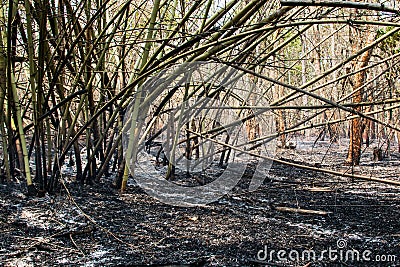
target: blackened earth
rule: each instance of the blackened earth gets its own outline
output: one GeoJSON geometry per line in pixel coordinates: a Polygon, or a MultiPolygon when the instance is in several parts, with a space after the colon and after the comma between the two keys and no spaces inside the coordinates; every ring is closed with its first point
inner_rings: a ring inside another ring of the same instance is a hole
{"type": "MultiPolygon", "coordinates": [[[[81,186],[73,182],[73,177],[65,177],[65,184],[71,195],[64,189],[58,194],[39,198],[26,196],[26,187],[18,184],[0,184],[0,263],[5,266],[137,266],[145,265],[172,266],[303,266],[311,262],[310,266],[400,266],[400,187],[366,181],[352,181],[347,178],[309,171],[274,163],[262,186],[252,193],[247,190],[253,165],[231,193],[215,202],[203,207],[186,208],[169,206],[152,198],[133,182],[123,194],[110,187],[111,179],[92,186],[81,186]],[[278,210],[281,207],[327,212],[325,215],[319,215],[278,210]],[[309,252],[315,252],[316,259],[308,259],[309,252]]],[[[299,147],[295,150],[281,150],[278,156],[287,160],[324,167],[338,171],[368,175],[400,182],[400,155],[394,151],[391,157],[381,162],[370,161],[371,151],[366,150],[360,167],[353,168],[342,165],[346,155],[343,146],[319,145],[299,147]]],[[[177,181],[191,179],[189,183],[199,182],[191,177],[177,177],[177,181]]]]}

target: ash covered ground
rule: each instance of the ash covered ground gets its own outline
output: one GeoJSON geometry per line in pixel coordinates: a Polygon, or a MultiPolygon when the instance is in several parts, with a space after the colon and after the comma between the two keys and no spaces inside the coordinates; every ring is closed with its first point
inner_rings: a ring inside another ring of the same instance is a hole
{"type": "MultiPolygon", "coordinates": [[[[188,208],[166,205],[149,196],[132,180],[124,194],[110,187],[112,177],[90,187],[76,184],[72,176],[65,178],[65,184],[69,191],[69,196],[64,188],[57,194],[39,198],[26,196],[23,184],[0,184],[0,263],[5,266],[138,266],[142,265],[169,266],[285,266],[326,266],[400,266],[400,187],[376,182],[362,181],[311,171],[274,163],[260,188],[252,192],[247,191],[251,174],[244,175],[237,186],[229,194],[215,202],[205,206],[188,208]],[[355,257],[340,255],[349,251],[360,252],[359,260],[355,257]],[[315,251],[317,258],[311,261],[307,257],[304,251],[315,251]],[[322,214],[299,213],[297,209],[317,211],[322,214]],[[276,253],[280,249],[286,252],[281,261],[276,253]],[[332,255],[320,254],[329,249],[336,250],[332,255]],[[368,250],[367,259],[362,259],[362,253],[368,250]]],[[[371,161],[371,148],[365,150],[361,166],[354,168],[342,165],[347,154],[345,146],[320,142],[316,144],[301,142],[295,150],[280,150],[277,156],[286,160],[319,166],[333,170],[400,181],[400,155],[394,151],[390,157],[380,162],[371,161]]],[[[177,181],[192,178],[178,176],[177,181]]]]}

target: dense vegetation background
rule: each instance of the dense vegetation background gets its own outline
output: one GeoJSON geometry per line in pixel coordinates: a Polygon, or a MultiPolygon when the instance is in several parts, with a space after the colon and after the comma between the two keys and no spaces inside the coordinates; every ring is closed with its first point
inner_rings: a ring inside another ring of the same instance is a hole
{"type": "MultiPolygon", "coordinates": [[[[58,183],[66,157],[70,157],[69,163],[75,166],[76,180],[85,183],[92,183],[111,173],[117,173],[114,185],[124,188],[129,174],[124,158],[122,143],[123,117],[130,102],[147,97],[140,88],[148,78],[171,66],[187,62],[204,61],[223,63],[249,74],[255,82],[263,83],[259,95],[266,100],[276,116],[277,137],[284,146],[292,136],[313,137],[317,140],[329,137],[331,142],[337,142],[342,138],[349,143],[348,156],[342,160],[351,165],[359,165],[363,141],[369,144],[373,139],[378,153],[387,154],[399,138],[399,67],[400,43],[398,2],[390,1],[380,4],[366,2],[317,4],[306,1],[185,1],[181,0],[129,1],[45,1],[10,1],[2,3],[0,13],[1,34],[0,39],[0,127],[2,154],[2,180],[11,181],[17,177],[24,177],[30,189],[35,193],[34,185],[39,190],[54,191],[58,183]]],[[[165,109],[173,102],[183,101],[182,91],[170,89],[163,97],[149,100],[165,109]]],[[[253,99],[242,97],[235,107],[257,106],[253,99]]],[[[160,113],[149,111],[147,122],[161,117],[160,113]]],[[[212,97],[220,97],[223,91],[217,88],[212,97]]],[[[149,128],[158,129],[156,124],[149,124],[149,128]]]]}

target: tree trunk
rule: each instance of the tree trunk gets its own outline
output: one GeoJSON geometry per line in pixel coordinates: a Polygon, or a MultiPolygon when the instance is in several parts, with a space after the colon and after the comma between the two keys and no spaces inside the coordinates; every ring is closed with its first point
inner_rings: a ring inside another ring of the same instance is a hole
{"type": "MultiPolygon", "coordinates": [[[[361,118],[357,116],[357,118],[352,119],[350,129],[350,140],[348,153],[346,163],[353,165],[359,165],[361,156],[363,124],[361,118]]],[[[365,82],[366,78],[366,70],[364,70],[355,74],[354,81],[352,84],[354,93],[352,99],[353,103],[360,103],[363,99],[363,95],[364,91],[362,87],[365,82]]],[[[353,52],[356,52],[364,46],[362,30],[356,29],[354,31],[355,42],[353,46],[353,52]]],[[[354,64],[358,70],[367,66],[371,57],[372,49],[371,49],[362,54],[359,62],[354,64]]],[[[375,38],[375,32],[370,27],[366,29],[367,40],[367,44],[372,43],[375,38]]],[[[362,107],[355,107],[354,110],[358,112],[362,112],[362,107]]]]}

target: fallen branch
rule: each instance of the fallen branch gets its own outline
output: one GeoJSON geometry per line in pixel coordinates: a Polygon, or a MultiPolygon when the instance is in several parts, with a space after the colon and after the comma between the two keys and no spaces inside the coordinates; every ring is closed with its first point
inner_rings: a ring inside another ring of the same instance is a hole
{"type": "Polygon", "coordinates": [[[333,190],[331,188],[327,187],[312,187],[308,188],[305,188],[306,191],[313,192],[333,192],[333,190]]]}
{"type": "Polygon", "coordinates": [[[116,234],[104,227],[98,224],[93,218],[83,211],[79,205],[78,205],[73,197],[70,192],[68,188],[65,184],[62,176],[60,181],[66,192],[68,198],[71,202],[80,212],[85,218],[89,220],[92,224],[100,229],[104,232],[113,237],[113,238],[119,242],[128,246],[135,249],[138,247],[134,245],[119,238],[116,234]]]}
{"type": "Polygon", "coordinates": [[[47,245],[50,247],[46,247],[46,250],[53,250],[50,246],[54,246],[58,249],[64,250],[68,250],[74,253],[83,253],[80,251],[76,251],[76,250],[58,245],[50,241],[52,240],[49,240],[59,233],[57,233],[48,237],[34,237],[34,238],[19,236],[13,236],[16,238],[20,238],[22,239],[35,241],[36,242],[32,244],[27,247],[11,253],[6,254],[3,256],[10,257],[18,257],[24,253],[35,247],[42,246],[43,248],[43,244],[47,245]]]}
{"type": "Polygon", "coordinates": [[[298,208],[294,208],[278,206],[279,207],[275,207],[275,211],[276,210],[284,212],[291,212],[303,214],[316,215],[323,215],[323,216],[331,214],[332,212],[323,211],[317,210],[311,210],[298,208]]]}
{"type": "Polygon", "coordinates": [[[72,234],[70,234],[69,237],[72,243],[75,247],[77,249],[85,256],[86,256],[86,255],[82,249],[78,246],[73,238],[72,234]]]}

